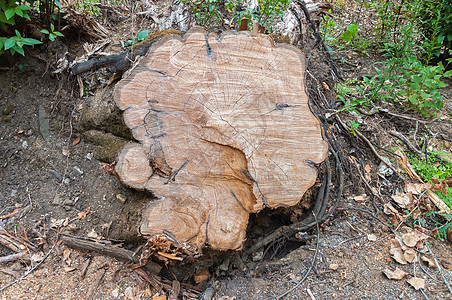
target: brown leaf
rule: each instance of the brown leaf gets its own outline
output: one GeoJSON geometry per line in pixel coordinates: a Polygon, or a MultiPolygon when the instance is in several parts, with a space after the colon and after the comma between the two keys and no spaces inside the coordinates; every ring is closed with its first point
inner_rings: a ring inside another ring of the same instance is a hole
{"type": "Polygon", "coordinates": [[[159,295],[161,296],[156,296],[152,297],[152,300],[166,300],[167,299],[166,295],[159,295]]]}
{"type": "Polygon", "coordinates": [[[65,156],[69,156],[70,154],[70,150],[66,148],[63,148],[62,150],[62,154],[65,156]]]}
{"type": "Polygon", "coordinates": [[[323,87],[327,90],[330,91],[330,88],[326,82],[322,82],[323,87]]]}
{"type": "Polygon", "coordinates": [[[425,191],[426,190],[430,189],[432,186],[432,184],[430,183],[407,183],[405,187],[406,192],[408,193],[412,192],[411,193],[415,195],[419,195],[425,191]]]}
{"type": "Polygon", "coordinates": [[[362,195],[354,196],[354,200],[357,202],[365,202],[367,198],[365,194],[362,195]]]}
{"type": "Polygon", "coordinates": [[[408,249],[404,251],[404,257],[407,262],[412,263],[416,260],[416,251],[412,249],[408,249]]]}
{"type": "Polygon", "coordinates": [[[210,278],[210,274],[207,269],[204,269],[198,272],[193,275],[195,281],[197,285],[198,284],[208,280],[210,278]]]}
{"type": "Polygon", "coordinates": [[[365,167],[365,169],[366,173],[370,173],[371,168],[370,165],[367,164],[365,167]]]}
{"type": "Polygon", "coordinates": [[[399,242],[395,239],[391,239],[389,242],[390,248],[390,253],[394,260],[401,264],[407,264],[407,262],[404,256],[404,252],[399,242]]]}
{"type": "Polygon", "coordinates": [[[78,219],[80,220],[84,220],[89,213],[90,211],[90,206],[89,206],[83,211],[78,213],[78,219]]]}
{"type": "Polygon", "coordinates": [[[77,145],[80,141],[80,137],[76,137],[78,138],[75,138],[72,144],[73,146],[77,145]]]}
{"type": "Polygon", "coordinates": [[[77,269],[78,268],[68,266],[64,266],[64,271],[67,272],[71,272],[77,269]]]}
{"type": "Polygon", "coordinates": [[[431,268],[437,268],[437,266],[433,258],[428,256],[422,255],[421,258],[421,260],[428,263],[428,267],[431,268]]]}
{"type": "Polygon", "coordinates": [[[63,258],[67,265],[70,266],[72,261],[70,257],[71,253],[71,250],[69,248],[65,248],[63,251],[63,258]]]}
{"type": "Polygon", "coordinates": [[[406,281],[417,290],[422,289],[420,288],[424,289],[425,287],[425,280],[421,278],[415,277],[413,277],[406,281]]]}
{"type": "Polygon", "coordinates": [[[403,193],[402,193],[392,196],[392,199],[403,208],[407,208],[411,206],[412,204],[412,202],[410,198],[407,194],[403,193]]]}
{"type": "Polygon", "coordinates": [[[387,268],[382,272],[387,276],[388,279],[399,280],[403,279],[407,274],[407,273],[402,270],[398,268],[397,268],[393,271],[387,268]]]}
{"type": "Polygon", "coordinates": [[[419,241],[427,239],[429,236],[415,229],[411,231],[402,235],[402,240],[404,244],[410,247],[415,247],[416,245],[419,241]]]}

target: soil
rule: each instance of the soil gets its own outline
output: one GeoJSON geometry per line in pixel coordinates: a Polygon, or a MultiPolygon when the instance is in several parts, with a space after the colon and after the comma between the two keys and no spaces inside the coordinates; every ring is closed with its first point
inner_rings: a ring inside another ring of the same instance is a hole
{"type": "MultiPolygon", "coordinates": [[[[81,297],[96,299],[149,299],[163,293],[151,287],[128,265],[105,256],[67,248],[60,243],[54,244],[61,233],[93,238],[102,238],[120,243],[124,247],[135,251],[143,242],[136,229],[140,209],[150,195],[125,187],[111,171],[118,151],[130,140],[130,134],[122,123],[121,115],[110,96],[114,85],[102,85],[114,74],[106,69],[83,75],[85,87],[81,95],[77,79],[66,73],[52,74],[57,68],[57,59],[65,55],[67,48],[69,61],[83,54],[83,42],[89,41],[89,37],[67,37],[56,43],[51,43],[27,52],[25,58],[19,58],[12,67],[0,72],[0,185],[0,227],[15,236],[27,236],[30,242],[39,246],[31,263],[25,260],[0,264],[0,289],[23,275],[34,266],[33,272],[0,293],[0,299],[77,299],[81,297]],[[40,265],[36,265],[47,253],[51,253],[40,265]],[[83,277],[83,265],[90,262],[83,277]],[[48,122],[49,135],[44,131],[48,122]],[[2,217],[14,211],[12,217],[2,217]]],[[[193,272],[207,268],[210,274],[209,280],[199,285],[206,300],[211,292],[216,299],[272,299],[294,287],[305,276],[315,257],[313,265],[304,282],[287,295],[287,299],[444,299],[451,297],[438,270],[418,263],[402,265],[391,259],[388,242],[396,235],[410,230],[406,223],[395,230],[382,224],[370,198],[357,202],[355,197],[366,193],[364,184],[358,180],[355,169],[348,165],[339,208],[319,227],[297,235],[308,236],[307,240],[291,237],[247,256],[237,253],[212,253],[207,250],[200,261],[180,266],[169,266],[160,273],[162,280],[178,280],[194,285],[193,272]],[[420,277],[426,279],[426,289],[417,291],[405,280],[390,280],[382,273],[384,269],[397,267],[408,273],[407,278],[420,277]]],[[[318,188],[317,184],[298,207],[290,209],[266,210],[251,218],[244,250],[281,226],[303,218],[307,207],[315,198],[318,188]]],[[[386,132],[394,128],[406,133],[415,130],[417,123],[391,116],[377,114],[362,117],[366,135],[376,139],[383,148],[391,149],[401,144],[386,132]]],[[[363,151],[362,165],[369,165],[371,182],[387,195],[403,188],[404,183],[392,175],[383,179],[377,174],[380,162],[362,143],[344,136],[339,137],[344,152],[350,155],[363,151]]],[[[336,99],[332,89],[334,82],[322,52],[310,42],[303,49],[309,59],[309,72],[323,85],[322,91],[328,99],[336,99]]],[[[104,51],[114,53],[121,51],[120,42],[131,37],[130,27],[135,34],[144,28],[156,28],[149,19],[129,18],[109,28],[112,42],[104,51]]],[[[340,69],[350,69],[350,64],[361,66],[345,74],[348,79],[372,73],[371,64],[379,57],[350,51],[336,56],[346,55],[347,63],[336,63],[340,69]]],[[[438,133],[431,145],[450,153],[451,126],[450,115],[444,109],[435,123],[429,123],[432,132],[438,133]]],[[[452,250],[449,242],[428,238],[429,243],[446,279],[452,280],[452,250]]],[[[15,253],[7,247],[0,245],[0,257],[15,253]]],[[[188,299],[196,294],[185,289],[183,298],[188,299]]],[[[315,91],[314,81],[309,80],[308,92],[315,91]]],[[[357,120],[355,115],[343,114],[347,120],[357,120]]],[[[445,90],[445,99],[450,99],[450,91],[445,90]]],[[[337,186],[332,185],[333,197],[337,192],[337,186]]],[[[376,201],[380,209],[384,203],[376,201]]]]}

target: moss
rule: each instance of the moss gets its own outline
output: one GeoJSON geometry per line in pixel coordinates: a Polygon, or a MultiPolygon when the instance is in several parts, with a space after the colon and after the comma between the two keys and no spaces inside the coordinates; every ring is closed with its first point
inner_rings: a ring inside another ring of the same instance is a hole
{"type": "Polygon", "coordinates": [[[116,159],[118,154],[122,149],[128,141],[112,134],[99,131],[95,130],[91,130],[82,134],[82,137],[87,141],[96,145],[97,145],[94,150],[94,156],[97,160],[109,163],[113,163],[116,159]]]}

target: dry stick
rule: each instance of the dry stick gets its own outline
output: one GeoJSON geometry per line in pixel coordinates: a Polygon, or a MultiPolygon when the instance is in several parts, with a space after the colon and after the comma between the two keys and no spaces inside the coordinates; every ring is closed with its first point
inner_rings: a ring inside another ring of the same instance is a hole
{"type": "Polygon", "coordinates": [[[419,150],[402,134],[394,130],[390,131],[388,133],[396,137],[406,144],[410,150],[419,156],[421,156],[424,154],[419,150]]]}
{"type": "Polygon", "coordinates": [[[13,261],[20,259],[22,259],[28,255],[28,252],[18,252],[20,253],[16,253],[9,255],[1,257],[0,258],[0,263],[8,262],[13,261]]]}
{"type": "Polygon", "coordinates": [[[443,279],[450,293],[452,294],[452,289],[448,281],[445,277],[441,267],[436,257],[427,243],[426,242],[426,246],[429,252],[432,256],[434,260],[439,272],[443,279]]]}
{"type": "Polygon", "coordinates": [[[59,237],[59,229],[58,227],[57,235],[54,243],[52,247],[44,257],[41,261],[40,261],[28,271],[23,275],[19,278],[10,283],[5,286],[1,288],[0,287],[0,292],[1,292],[7,288],[20,281],[26,277],[43,263],[45,260],[51,253],[57,244],[59,237]]]}
{"type": "MultiPolygon", "coordinates": [[[[303,278],[293,287],[284,293],[276,297],[276,299],[280,299],[288,294],[300,286],[305,280],[309,274],[313,267],[315,263],[317,256],[319,248],[320,231],[319,227],[319,223],[317,222],[316,227],[317,225],[317,234],[316,249],[311,264],[309,268],[306,272],[303,278]]],[[[316,215],[313,212],[314,219],[317,221],[316,215]]]]}

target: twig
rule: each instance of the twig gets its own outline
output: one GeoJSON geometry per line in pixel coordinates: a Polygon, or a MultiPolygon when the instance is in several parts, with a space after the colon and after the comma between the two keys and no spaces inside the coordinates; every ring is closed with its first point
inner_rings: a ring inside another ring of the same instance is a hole
{"type": "Polygon", "coordinates": [[[450,293],[452,294],[452,289],[442,270],[442,269],[436,257],[431,249],[427,243],[426,242],[426,246],[429,252],[432,256],[434,260],[440,274],[450,293]]]}
{"type": "Polygon", "coordinates": [[[422,152],[415,147],[404,135],[394,130],[388,132],[390,133],[390,134],[396,137],[406,144],[410,150],[419,156],[422,156],[422,152]]]}
{"type": "Polygon", "coordinates": [[[44,257],[41,261],[40,261],[23,275],[19,278],[10,283],[5,286],[1,288],[0,287],[0,292],[1,292],[14,284],[22,280],[26,277],[41,265],[45,260],[51,253],[57,244],[57,243],[59,239],[59,227],[58,230],[56,238],[54,243],[52,247],[44,257]]]}
{"type": "MultiPolygon", "coordinates": [[[[300,286],[305,280],[314,266],[317,256],[319,249],[319,244],[320,234],[319,223],[316,224],[317,228],[317,236],[316,247],[313,259],[309,268],[306,272],[303,278],[293,287],[284,293],[276,297],[276,299],[280,299],[287,295],[294,290],[300,286]]],[[[317,222],[317,218],[315,214],[313,213],[314,218],[317,222]]]]}

